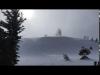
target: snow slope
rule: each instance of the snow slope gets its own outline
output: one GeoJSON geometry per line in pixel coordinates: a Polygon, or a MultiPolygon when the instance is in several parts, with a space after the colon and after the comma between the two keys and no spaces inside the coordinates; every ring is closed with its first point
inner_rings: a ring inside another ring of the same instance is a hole
{"type": "Polygon", "coordinates": [[[76,38],[66,37],[42,37],[38,38],[26,38],[22,39],[22,41],[20,43],[20,52],[19,52],[21,57],[18,59],[20,60],[18,64],[19,65],[93,65],[93,62],[97,60],[98,60],[98,45],[94,42],[88,40],[84,40],[76,38]],[[82,46],[87,47],[85,48],[89,48],[91,45],[93,48],[93,50],[92,50],[90,55],[88,57],[92,59],[87,61],[85,60],[80,60],[80,56],[78,55],[79,51],[82,46]],[[71,60],[72,61],[65,61],[62,55],[63,53],[67,54],[71,60]]]}

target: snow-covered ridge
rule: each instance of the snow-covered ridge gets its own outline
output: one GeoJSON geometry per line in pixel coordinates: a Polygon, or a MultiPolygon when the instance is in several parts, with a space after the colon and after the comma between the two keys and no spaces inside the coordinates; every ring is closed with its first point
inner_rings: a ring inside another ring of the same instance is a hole
{"type": "Polygon", "coordinates": [[[78,53],[78,52],[81,48],[83,46],[87,48],[89,48],[91,45],[93,47],[93,51],[96,52],[98,51],[98,45],[96,43],[89,40],[84,40],[75,38],[65,37],[42,37],[38,38],[26,38],[22,39],[22,41],[20,43],[21,46],[20,51],[25,53],[26,54],[31,54],[29,55],[37,53],[38,55],[38,53],[41,54],[49,54],[47,53],[51,54],[49,53],[54,54],[61,54],[66,52],[67,53],[73,54],[78,53]]]}
{"type": "Polygon", "coordinates": [[[18,65],[93,65],[93,62],[98,60],[98,47],[97,43],[96,43],[92,41],[75,38],[67,37],[39,37],[37,38],[25,38],[21,40],[20,45],[20,51],[19,49],[20,59],[19,57],[20,63],[19,61],[18,65]],[[87,56],[90,58],[92,59],[87,61],[81,60],[80,61],[80,56],[78,55],[79,51],[83,45],[84,47],[89,48],[91,45],[93,48],[93,50],[92,50],[90,55],[87,56]],[[66,62],[63,57],[63,53],[66,54],[67,54],[71,61],[68,61],[66,62]]]}

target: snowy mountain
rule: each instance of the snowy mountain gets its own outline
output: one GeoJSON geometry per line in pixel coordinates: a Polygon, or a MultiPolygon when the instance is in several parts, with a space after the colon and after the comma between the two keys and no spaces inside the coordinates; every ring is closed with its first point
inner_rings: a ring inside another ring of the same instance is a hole
{"type": "Polygon", "coordinates": [[[75,38],[65,37],[42,37],[40,38],[26,38],[22,39],[21,43],[20,44],[21,46],[20,51],[23,52],[25,53],[23,54],[27,54],[31,55],[32,53],[32,55],[37,54],[51,54],[49,53],[54,54],[58,54],[67,53],[70,54],[68,53],[73,54],[78,53],[82,46],[87,47],[85,48],[89,48],[91,45],[93,48],[93,50],[95,54],[98,50],[98,45],[94,42],[88,40],[84,40],[75,38]]]}
{"type": "MultiPolygon", "coordinates": [[[[41,64],[43,63],[38,63],[41,62],[36,60],[40,60],[44,62],[45,64],[43,65],[47,64],[45,63],[48,59],[49,66],[51,64],[49,60],[57,62],[56,60],[60,60],[60,59],[62,60],[63,58],[62,53],[63,55],[63,53],[68,55],[71,59],[75,60],[79,60],[80,56],[78,55],[79,51],[81,48],[83,46],[87,48],[91,48],[89,47],[92,46],[93,50],[92,49],[90,56],[89,54],[89,58],[93,59],[94,61],[97,60],[98,60],[98,46],[95,42],[87,40],[80,39],[76,38],[66,37],[40,37],[36,38],[25,38],[21,40],[20,45],[20,51],[19,51],[21,58],[20,57],[21,61],[20,63],[24,64],[26,63],[22,63],[30,59],[31,62],[33,62],[29,64],[31,65],[35,65],[38,64],[34,62],[39,62],[37,63],[41,64]]],[[[63,61],[59,61],[61,62],[65,61],[63,59],[63,61]]],[[[62,64],[64,64],[63,62],[62,64]]],[[[26,64],[27,66],[27,63],[26,64]]]]}

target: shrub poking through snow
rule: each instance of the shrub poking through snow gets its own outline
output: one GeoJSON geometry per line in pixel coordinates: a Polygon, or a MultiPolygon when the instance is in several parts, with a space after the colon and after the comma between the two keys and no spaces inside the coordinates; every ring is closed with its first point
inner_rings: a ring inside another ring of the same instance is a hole
{"type": "Polygon", "coordinates": [[[64,59],[67,61],[69,61],[70,60],[67,54],[63,54],[64,59]]]}
{"type": "Polygon", "coordinates": [[[79,52],[79,55],[82,56],[80,59],[90,59],[86,56],[89,55],[91,53],[90,49],[84,47],[83,46],[79,52]]]}
{"type": "Polygon", "coordinates": [[[93,50],[93,48],[94,47],[90,46],[90,50],[93,50]]]}

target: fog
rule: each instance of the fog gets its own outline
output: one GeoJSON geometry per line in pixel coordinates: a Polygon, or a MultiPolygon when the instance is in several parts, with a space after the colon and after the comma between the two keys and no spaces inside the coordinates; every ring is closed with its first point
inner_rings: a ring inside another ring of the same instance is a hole
{"type": "MultiPolygon", "coordinates": [[[[78,9],[74,10],[66,10],[68,9],[64,10],[63,9],[61,10],[55,10],[57,9],[49,10],[49,9],[47,10],[33,9],[34,13],[31,19],[28,19],[27,17],[27,19],[23,24],[25,27],[26,28],[21,34],[23,37],[24,38],[42,37],[43,36],[46,34],[49,36],[55,36],[57,30],[59,27],[62,31],[63,35],[64,36],[79,38],[83,38],[84,35],[95,38],[98,38],[99,36],[99,25],[98,10],[76,10],[78,9]]],[[[0,19],[4,19],[4,17],[0,12],[0,19]]]]}
{"type": "MultiPolygon", "coordinates": [[[[96,43],[94,42],[89,41],[85,40],[75,39],[78,38],[83,38],[83,36],[88,36],[91,38],[98,38],[99,36],[99,14],[98,16],[99,10],[63,10],[64,9],[60,10],[55,9],[51,10],[49,9],[47,10],[33,9],[33,14],[31,13],[26,13],[27,16],[29,15],[29,16],[31,17],[27,17],[25,18],[27,19],[23,24],[25,28],[25,30],[19,35],[21,35],[23,36],[21,37],[26,39],[22,39],[20,43],[19,53],[20,57],[19,60],[18,65],[55,65],[77,65],[81,64],[81,65],[85,64],[89,65],[93,64],[93,61],[98,60],[98,47],[96,43]],[[93,51],[91,51],[91,55],[89,57],[94,60],[92,61],[88,61],[83,63],[83,61],[80,62],[80,58],[78,54],[79,50],[80,50],[81,46],[84,46],[88,48],[91,46],[93,47],[93,51]],[[39,38],[41,37],[43,37],[45,34],[49,36],[55,36],[56,32],[59,27],[62,31],[62,35],[67,37],[63,37],[59,39],[59,36],[57,39],[57,37],[39,38]],[[63,53],[67,53],[71,60],[71,62],[66,63],[62,55],[63,53]],[[38,38],[34,39],[32,39],[36,37],[38,37],[38,38]],[[74,38],[69,38],[69,37],[73,37],[74,38]],[[31,15],[32,14],[32,16],[30,16],[31,15]],[[36,40],[37,39],[39,40],[36,40]],[[43,54],[45,55],[42,55],[43,54]]],[[[0,13],[0,20],[4,20],[5,18],[1,12],[0,13]]]]}

